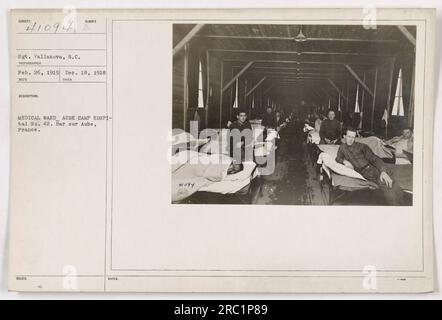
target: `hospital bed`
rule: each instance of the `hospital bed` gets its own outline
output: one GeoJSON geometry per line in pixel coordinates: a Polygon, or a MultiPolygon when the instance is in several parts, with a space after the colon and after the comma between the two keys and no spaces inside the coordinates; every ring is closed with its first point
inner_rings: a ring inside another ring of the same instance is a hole
{"type": "MultiPolygon", "coordinates": [[[[321,183],[321,190],[327,195],[329,205],[334,204],[339,200],[353,192],[371,192],[380,188],[376,183],[365,180],[359,173],[340,164],[335,161],[339,146],[335,145],[316,145],[312,147],[317,149],[318,154],[317,163],[319,166],[319,179],[321,183]]],[[[408,197],[407,203],[411,201],[413,190],[413,165],[397,165],[393,163],[388,163],[384,158],[384,162],[388,169],[392,172],[393,178],[399,185],[408,197]]]]}
{"type": "Polygon", "coordinates": [[[228,149],[223,149],[225,145],[221,144],[223,136],[219,135],[219,141],[207,141],[203,145],[193,144],[188,144],[189,148],[186,150],[180,149],[180,152],[172,155],[172,158],[183,156],[184,160],[178,165],[172,164],[172,188],[181,190],[172,190],[172,199],[174,203],[252,203],[252,198],[259,192],[260,184],[259,172],[255,162],[243,162],[243,170],[234,174],[227,175],[223,170],[227,170],[228,166],[222,166],[219,168],[222,179],[212,179],[214,170],[218,170],[217,166],[212,166],[202,163],[205,161],[197,161],[198,165],[191,166],[190,158],[201,157],[221,156],[229,162],[228,149]],[[207,170],[210,176],[205,176],[207,170]],[[189,160],[185,158],[190,156],[189,160]],[[188,168],[184,168],[187,164],[188,168]],[[175,196],[179,194],[178,198],[175,196]]]}
{"type": "Polygon", "coordinates": [[[181,201],[180,203],[193,204],[250,204],[254,203],[254,200],[260,191],[261,185],[261,177],[257,174],[256,165],[252,166],[250,164],[245,166],[244,171],[247,178],[236,180],[237,181],[224,180],[211,184],[200,189],[189,197],[181,201]]]}

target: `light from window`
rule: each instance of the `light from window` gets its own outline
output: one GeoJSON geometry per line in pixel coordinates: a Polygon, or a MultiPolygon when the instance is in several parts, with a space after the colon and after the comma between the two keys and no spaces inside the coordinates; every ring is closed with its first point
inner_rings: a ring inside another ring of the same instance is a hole
{"type": "Polygon", "coordinates": [[[395,96],[394,102],[392,110],[392,115],[395,116],[404,116],[404,106],[403,102],[402,85],[402,69],[399,70],[399,71],[395,96]]]}

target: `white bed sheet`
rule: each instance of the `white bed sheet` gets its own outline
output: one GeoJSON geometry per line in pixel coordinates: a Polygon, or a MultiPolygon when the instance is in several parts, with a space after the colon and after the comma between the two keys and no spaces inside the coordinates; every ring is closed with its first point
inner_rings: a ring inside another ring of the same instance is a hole
{"type": "Polygon", "coordinates": [[[212,192],[224,194],[236,193],[237,192],[249,184],[257,176],[256,166],[255,162],[243,162],[244,168],[242,171],[232,175],[228,175],[226,178],[221,181],[212,183],[199,189],[199,191],[212,192]]]}

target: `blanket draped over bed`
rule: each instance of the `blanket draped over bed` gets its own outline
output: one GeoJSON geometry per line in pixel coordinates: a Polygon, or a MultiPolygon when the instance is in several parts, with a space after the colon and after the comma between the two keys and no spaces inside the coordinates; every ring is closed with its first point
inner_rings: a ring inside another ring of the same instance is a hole
{"type": "Polygon", "coordinates": [[[369,146],[371,150],[372,150],[374,154],[381,158],[391,158],[393,157],[393,153],[391,149],[389,149],[383,141],[377,137],[373,136],[369,137],[361,137],[363,138],[358,137],[354,140],[357,142],[363,143],[369,146]]]}
{"type": "Polygon", "coordinates": [[[186,150],[176,154],[172,158],[172,202],[176,202],[184,199],[190,196],[197,191],[202,191],[224,193],[234,193],[250,183],[252,177],[252,173],[255,168],[256,164],[252,162],[247,162],[243,163],[244,169],[238,173],[227,175],[227,170],[232,162],[232,158],[223,154],[208,154],[190,150],[186,150]]]}

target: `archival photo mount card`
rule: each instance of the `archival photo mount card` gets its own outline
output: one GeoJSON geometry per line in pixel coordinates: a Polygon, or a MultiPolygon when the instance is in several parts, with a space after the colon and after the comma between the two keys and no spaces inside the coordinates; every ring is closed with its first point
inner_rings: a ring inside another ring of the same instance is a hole
{"type": "Polygon", "coordinates": [[[431,9],[354,9],[84,10],[71,8],[46,10],[20,9],[10,12],[11,110],[10,251],[9,289],[13,291],[152,292],[433,292],[432,162],[436,11],[431,9]]]}

